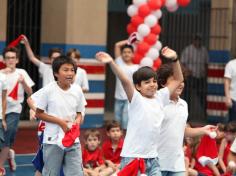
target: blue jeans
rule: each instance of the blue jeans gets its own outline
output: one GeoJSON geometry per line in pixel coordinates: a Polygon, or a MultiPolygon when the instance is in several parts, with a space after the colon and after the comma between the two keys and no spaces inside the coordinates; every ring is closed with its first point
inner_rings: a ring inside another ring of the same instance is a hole
{"type": "Polygon", "coordinates": [[[162,175],[163,176],[185,176],[185,172],[177,172],[165,171],[161,171],[162,175]]]}
{"type": "Polygon", "coordinates": [[[6,115],[7,130],[5,131],[4,132],[4,138],[5,140],[4,145],[8,147],[11,147],[13,144],[15,140],[16,135],[18,127],[19,119],[20,115],[21,114],[12,112],[7,114],[6,115]]]}
{"type": "MultiPolygon", "coordinates": [[[[159,161],[158,158],[150,158],[148,159],[144,159],[146,167],[146,173],[144,173],[148,176],[162,176],[160,169],[159,161]]],[[[133,160],[135,158],[123,157],[122,156],[121,163],[121,169],[123,168],[133,160]]]]}
{"type": "Polygon", "coordinates": [[[84,175],[83,170],[82,160],[81,149],[80,143],[76,143],[72,147],[64,149],[64,150],[55,144],[43,144],[43,155],[44,165],[42,173],[43,176],[56,176],[60,175],[61,165],[63,168],[64,174],[70,176],[82,176],[84,175]]]}
{"type": "Polygon", "coordinates": [[[232,100],[232,104],[233,103],[231,108],[229,108],[229,121],[228,119],[229,122],[234,121],[236,121],[236,101],[232,100]]]}
{"type": "Polygon", "coordinates": [[[119,122],[121,125],[122,129],[127,129],[128,119],[128,100],[123,100],[115,99],[115,104],[114,108],[115,116],[115,120],[119,122]]]}

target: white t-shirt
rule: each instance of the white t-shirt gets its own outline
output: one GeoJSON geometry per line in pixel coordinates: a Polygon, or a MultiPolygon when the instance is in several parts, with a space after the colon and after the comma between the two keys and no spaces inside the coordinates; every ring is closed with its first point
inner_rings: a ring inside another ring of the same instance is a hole
{"type": "Polygon", "coordinates": [[[163,88],[158,91],[152,99],[144,97],[137,91],[135,90],[131,101],[129,105],[128,113],[129,117],[126,136],[124,141],[123,148],[121,154],[122,157],[147,158],[156,158],[158,155],[157,150],[157,146],[158,142],[157,137],[159,135],[162,121],[164,117],[164,107],[169,101],[170,94],[168,88],[163,88]]]}
{"type": "Polygon", "coordinates": [[[234,153],[236,153],[236,139],[235,139],[230,148],[230,151],[234,153]]]}
{"type": "Polygon", "coordinates": [[[231,97],[235,102],[236,100],[236,59],[232,59],[234,60],[229,61],[226,66],[225,69],[224,77],[228,78],[231,80],[230,89],[230,93],[231,97]]]}
{"type": "Polygon", "coordinates": [[[82,89],[84,89],[89,90],[89,86],[88,81],[87,74],[85,70],[79,67],[77,67],[77,73],[76,71],[75,82],[73,83],[80,85],[82,89]]]}
{"type": "Polygon", "coordinates": [[[184,100],[179,98],[177,102],[170,101],[168,105],[164,107],[164,111],[165,115],[164,120],[162,121],[159,139],[158,146],[157,150],[160,164],[161,171],[165,171],[180,172],[185,171],[184,153],[183,150],[183,142],[185,129],[188,115],[188,108],[187,104],[184,100]]]}
{"type": "MultiPolygon", "coordinates": [[[[73,83],[69,89],[65,91],[60,88],[57,83],[58,82],[53,81],[35,93],[37,98],[36,102],[36,107],[45,111],[46,113],[55,117],[68,120],[72,122],[74,121],[78,111],[79,112],[84,113],[85,109],[86,101],[82,91],[81,87],[73,83]]],[[[58,136],[61,130],[60,126],[57,125],[57,124],[46,122],[44,133],[44,136],[43,143],[52,144],[57,144],[58,136]]]]}
{"type": "Polygon", "coordinates": [[[2,119],[2,92],[3,90],[7,90],[6,77],[6,75],[0,72],[0,119],[2,119]]]}
{"type": "Polygon", "coordinates": [[[206,48],[202,46],[200,48],[196,48],[192,43],[191,45],[187,46],[183,51],[181,55],[181,62],[186,66],[192,71],[192,75],[197,78],[202,78],[206,76],[207,75],[206,71],[206,64],[207,64],[209,59],[208,52],[206,48]]]}
{"type": "Polygon", "coordinates": [[[6,113],[14,112],[19,113],[21,113],[22,108],[21,104],[24,100],[24,92],[25,92],[22,84],[20,83],[18,84],[17,99],[18,100],[16,100],[9,96],[9,95],[15,87],[18,81],[20,75],[22,75],[23,76],[26,83],[29,87],[31,87],[35,84],[29,76],[27,72],[23,69],[16,68],[16,69],[14,72],[6,74],[6,83],[8,88],[7,95],[7,108],[6,113]]]}
{"type": "MultiPolygon", "coordinates": [[[[139,65],[134,64],[132,65],[128,65],[125,63],[123,61],[121,57],[118,57],[116,60],[117,65],[119,65],[122,70],[129,79],[130,80],[133,82],[133,78],[132,77],[134,72],[138,70],[139,66],[139,65]]],[[[116,99],[123,100],[127,100],[127,96],[121,83],[121,82],[117,77],[116,79],[115,96],[116,99]]]]}
{"type": "Polygon", "coordinates": [[[51,64],[46,64],[42,62],[40,62],[39,67],[39,73],[40,73],[42,77],[42,82],[43,80],[42,85],[42,87],[44,87],[49,83],[55,80],[53,74],[53,72],[51,64]]]}

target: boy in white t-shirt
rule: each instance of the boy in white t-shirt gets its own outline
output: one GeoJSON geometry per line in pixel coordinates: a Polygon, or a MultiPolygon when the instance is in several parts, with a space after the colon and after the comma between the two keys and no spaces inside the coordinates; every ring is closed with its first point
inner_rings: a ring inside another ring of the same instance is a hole
{"type": "MultiPolygon", "coordinates": [[[[161,127],[157,151],[160,163],[161,173],[162,171],[162,176],[185,176],[185,167],[183,146],[183,142],[184,136],[189,137],[194,137],[206,134],[210,134],[211,130],[216,127],[209,125],[204,127],[196,128],[186,127],[186,124],[188,116],[188,106],[185,100],[181,99],[180,96],[184,88],[184,81],[179,86],[174,92],[170,98],[168,105],[164,107],[164,112],[165,116],[162,122],[161,127]]],[[[166,87],[173,78],[173,73],[174,75],[173,69],[171,64],[163,64],[157,71],[157,75],[158,89],[166,87]]]]}
{"type": "Polygon", "coordinates": [[[89,85],[86,71],[83,69],[79,67],[78,66],[80,58],[80,53],[77,49],[73,48],[71,49],[69,49],[67,53],[67,56],[72,58],[76,64],[77,68],[76,74],[75,78],[74,83],[80,85],[83,91],[84,92],[88,92],[89,90],[89,85]]]}
{"type": "Polygon", "coordinates": [[[38,67],[38,70],[42,77],[42,87],[46,86],[49,83],[54,80],[51,63],[52,63],[54,59],[62,55],[62,50],[59,48],[53,48],[49,50],[48,56],[50,64],[46,64],[38,59],[34,54],[32,50],[29,42],[26,36],[24,36],[23,41],[26,48],[26,51],[29,59],[32,63],[38,67]]]}
{"type": "Polygon", "coordinates": [[[128,127],[121,154],[122,158],[121,163],[121,168],[123,168],[135,158],[144,159],[146,166],[146,174],[149,176],[154,176],[161,175],[159,166],[157,148],[158,141],[156,136],[159,135],[161,123],[164,117],[163,107],[168,103],[170,96],[177,88],[183,80],[183,77],[180,66],[177,56],[176,52],[166,47],[162,51],[162,55],[174,62],[173,66],[174,74],[173,80],[171,80],[167,87],[158,91],[157,79],[155,71],[148,67],[143,67],[139,69],[134,73],[133,78],[133,84],[127,77],[109,55],[103,52],[100,52],[95,55],[97,59],[104,63],[108,63],[113,71],[120,80],[127,95],[129,103],[129,107],[128,111],[129,115],[128,127]]]}
{"type": "Polygon", "coordinates": [[[6,105],[7,105],[6,101],[7,93],[6,76],[4,74],[0,73],[0,150],[1,148],[0,157],[0,175],[5,175],[4,163],[5,161],[8,157],[8,151],[9,151],[8,147],[5,147],[4,144],[4,132],[7,128],[6,119],[5,120],[6,105]]]}
{"type": "Polygon", "coordinates": [[[226,66],[225,68],[224,79],[224,83],[225,101],[226,106],[229,110],[229,122],[232,121],[236,121],[236,59],[232,59],[234,60],[229,61],[226,66]]]}
{"type": "MultiPolygon", "coordinates": [[[[116,42],[114,50],[115,56],[115,60],[116,64],[120,67],[126,76],[132,81],[132,76],[134,72],[138,70],[139,66],[140,65],[134,64],[132,62],[134,51],[132,46],[127,44],[129,42],[126,40],[116,42]]],[[[115,116],[115,120],[119,122],[121,125],[122,129],[127,129],[128,119],[128,99],[121,82],[117,76],[116,78],[115,97],[114,110],[115,116]]]]}
{"type": "Polygon", "coordinates": [[[52,66],[54,76],[56,81],[52,82],[46,86],[35,93],[37,99],[35,103],[36,107],[36,116],[42,120],[46,122],[44,133],[43,144],[43,151],[44,165],[42,175],[46,175],[59,176],[61,166],[63,166],[63,170],[65,175],[83,175],[82,161],[81,156],[81,148],[79,138],[77,138],[72,146],[67,148],[62,147],[61,141],[65,133],[70,129],[72,124],[80,124],[82,119],[82,114],[84,114],[86,102],[82,91],[79,85],[73,84],[72,85],[76,71],[76,66],[71,58],[65,56],[61,56],[53,61],[52,66]]]}
{"type": "Polygon", "coordinates": [[[3,53],[4,61],[6,68],[0,71],[6,75],[6,82],[8,90],[7,93],[7,101],[6,118],[7,130],[4,131],[5,142],[4,143],[8,150],[13,145],[17,131],[20,114],[22,110],[22,106],[21,103],[23,102],[24,98],[24,93],[26,92],[28,96],[32,94],[32,88],[31,88],[34,84],[34,83],[29,76],[27,72],[23,69],[16,68],[16,65],[19,61],[19,52],[17,48],[11,47],[9,47],[4,49],[3,53]]]}

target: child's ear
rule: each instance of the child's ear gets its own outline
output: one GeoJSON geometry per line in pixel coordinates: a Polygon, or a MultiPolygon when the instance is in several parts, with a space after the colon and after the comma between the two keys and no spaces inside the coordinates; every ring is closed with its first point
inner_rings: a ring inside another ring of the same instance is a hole
{"type": "Polygon", "coordinates": [[[106,131],[106,134],[109,138],[110,136],[110,135],[109,131],[106,131]]]}
{"type": "Polygon", "coordinates": [[[19,62],[19,58],[17,58],[16,61],[17,65],[19,62]]]}
{"type": "Polygon", "coordinates": [[[140,91],[141,90],[141,86],[139,84],[135,84],[135,86],[136,90],[140,91]]]}

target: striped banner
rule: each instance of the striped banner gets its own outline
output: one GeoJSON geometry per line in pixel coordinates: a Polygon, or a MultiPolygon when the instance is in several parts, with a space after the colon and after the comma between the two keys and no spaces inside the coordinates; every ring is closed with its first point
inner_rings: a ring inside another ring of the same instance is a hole
{"type": "Polygon", "coordinates": [[[225,107],[224,98],[224,71],[225,65],[229,60],[230,56],[230,52],[228,51],[224,51],[214,50],[209,52],[209,56],[210,56],[209,60],[207,76],[208,76],[207,80],[208,84],[207,91],[208,89],[207,102],[207,109],[208,121],[215,122],[225,122],[228,112],[226,105],[225,107]]]}
{"type": "Polygon", "coordinates": [[[105,95],[105,65],[99,62],[98,62],[94,59],[81,59],[80,62],[79,67],[85,69],[88,75],[89,85],[89,93],[85,93],[85,97],[87,101],[86,112],[84,124],[83,123],[82,128],[93,128],[102,127],[103,125],[104,119],[104,115],[105,95]]]}

